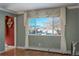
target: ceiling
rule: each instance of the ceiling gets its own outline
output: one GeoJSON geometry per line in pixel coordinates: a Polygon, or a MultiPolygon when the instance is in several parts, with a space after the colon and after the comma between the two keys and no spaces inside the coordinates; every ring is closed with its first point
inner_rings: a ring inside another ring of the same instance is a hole
{"type": "Polygon", "coordinates": [[[58,7],[71,5],[75,5],[76,4],[68,3],[0,3],[0,8],[3,9],[8,10],[12,12],[20,12],[30,10],[38,9],[51,8],[58,7]]]}

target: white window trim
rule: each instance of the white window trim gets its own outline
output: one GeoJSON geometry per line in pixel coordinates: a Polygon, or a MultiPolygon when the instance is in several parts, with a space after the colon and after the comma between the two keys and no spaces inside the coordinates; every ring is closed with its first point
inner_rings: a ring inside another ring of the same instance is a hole
{"type": "MultiPolygon", "coordinates": [[[[64,28],[63,27],[63,32],[61,36],[61,50],[62,52],[66,52],[67,51],[66,44],[65,34],[65,30],[66,18],[66,8],[64,7],[62,8],[60,8],[60,18],[62,19],[62,23],[64,28]]],[[[29,44],[28,35],[30,35],[28,32],[28,27],[25,27],[26,32],[25,39],[25,48],[29,49],[27,48],[29,48],[29,44]]],[[[25,25],[29,25],[28,24],[27,21],[28,23],[27,14],[25,11],[24,13],[24,23],[25,25]],[[26,23],[27,23],[27,24],[26,24],[26,23]]]]}
{"type": "Polygon", "coordinates": [[[28,13],[24,12],[24,21],[25,33],[25,49],[28,49],[29,48],[29,44],[28,35],[28,23],[27,14],[28,13]],[[27,26],[26,27],[26,25],[27,25],[27,26]]]}
{"type": "Polygon", "coordinates": [[[62,21],[63,29],[62,33],[63,32],[62,34],[61,41],[61,50],[64,52],[68,51],[67,50],[66,45],[65,32],[66,19],[66,8],[64,7],[60,9],[60,17],[62,21]]]}
{"type": "MultiPolygon", "coordinates": [[[[38,36],[36,35],[43,36],[63,36],[61,32],[61,35],[54,35],[54,33],[53,33],[49,35],[41,35],[36,33],[34,34],[29,34],[28,32],[28,35],[33,35],[38,36]]],[[[54,29],[54,28],[53,24],[54,26],[54,21],[52,24],[52,33],[54,29]]],[[[46,17],[49,18],[55,17],[57,16],[52,16],[50,17],[46,17]]],[[[40,18],[41,18],[41,17],[40,16],[40,18]]],[[[44,18],[45,18],[45,17],[44,16],[44,18]]],[[[29,19],[30,19],[30,18],[29,17],[29,19]]],[[[61,25],[62,25],[62,24],[61,23],[61,25]]],[[[28,29],[29,31],[29,28],[28,29]]],[[[35,30],[35,32],[36,32],[36,31],[35,30]]]]}

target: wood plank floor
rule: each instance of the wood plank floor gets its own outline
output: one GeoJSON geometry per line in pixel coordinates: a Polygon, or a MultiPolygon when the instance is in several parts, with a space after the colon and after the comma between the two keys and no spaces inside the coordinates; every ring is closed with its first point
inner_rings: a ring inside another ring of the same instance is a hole
{"type": "Polygon", "coordinates": [[[3,53],[0,54],[0,56],[69,56],[69,54],[64,54],[53,52],[41,51],[28,49],[21,49],[15,48],[17,49],[12,49],[3,53]]]}

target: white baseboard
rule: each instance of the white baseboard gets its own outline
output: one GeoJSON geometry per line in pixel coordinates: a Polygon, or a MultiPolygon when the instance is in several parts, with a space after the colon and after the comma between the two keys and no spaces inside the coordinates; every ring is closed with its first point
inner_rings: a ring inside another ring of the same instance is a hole
{"type": "Polygon", "coordinates": [[[3,53],[9,50],[3,50],[5,51],[0,51],[0,53],[3,53]]]}
{"type": "Polygon", "coordinates": [[[30,47],[27,49],[32,49],[45,51],[54,52],[63,53],[70,54],[70,51],[67,51],[63,52],[62,50],[58,49],[53,49],[55,48],[50,49],[48,48],[44,48],[34,47],[30,47]]]}
{"type": "Polygon", "coordinates": [[[27,48],[23,47],[18,46],[15,48],[25,49],[27,48]]]}
{"type": "Polygon", "coordinates": [[[44,48],[34,47],[28,47],[28,49],[33,49],[37,50],[48,51],[48,48],[44,48]]]}
{"type": "MultiPolygon", "coordinates": [[[[0,53],[3,53],[11,49],[10,49],[7,50],[6,48],[4,51],[0,51],[0,53]]],[[[16,47],[16,48],[25,49],[25,47],[16,47]]],[[[13,48],[12,46],[8,46],[13,48]]],[[[14,48],[15,48],[15,47],[14,48]]]]}
{"type": "MultiPolygon", "coordinates": [[[[68,50],[67,53],[71,54],[71,50],[68,50]]],[[[79,56],[79,51],[78,52],[77,50],[76,55],[79,56]]]]}
{"type": "Polygon", "coordinates": [[[77,50],[76,55],[79,56],[79,51],[78,52],[77,50]]]}
{"type": "Polygon", "coordinates": [[[16,47],[14,47],[10,46],[10,49],[4,49],[4,51],[0,51],[0,53],[3,53],[12,49],[16,47]]]}
{"type": "Polygon", "coordinates": [[[6,52],[4,51],[0,51],[0,54],[6,52]]]}
{"type": "MultiPolygon", "coordinates": [[[[56,49],[52,48],[53,49],[46,48],[34,47],[28,47],[28,49],[40,50],[43,51],[56,52],[62,53],[71,54],[71,51],[70,50],[63,52],[59,49],[56,49]]],[[[18,47],[15,48],[25,49],[27,48],[23,47],[18,46],[18,47]]],[[[3,50],[5,51],[0,51],[0,53],[3,53],[7,51],[8,50],[3,50]]],[[[79,51],[77,54],[79,55],[79,51]]]]}
{"type": "Polygon", "coordinates": [[[71,50],[67,50],[65,53],[71,54],[71,50]]]}

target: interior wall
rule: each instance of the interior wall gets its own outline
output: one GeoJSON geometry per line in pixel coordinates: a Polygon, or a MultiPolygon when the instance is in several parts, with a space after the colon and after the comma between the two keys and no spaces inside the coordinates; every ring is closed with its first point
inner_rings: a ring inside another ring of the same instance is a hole
{"type": "MultiPolygon", "coordinates": [[[[57,37],[53,37],[53,36],[47,36],[46,38],[45,36],[32,36],[30,35],[28,36],[28,47],[38,47],[40,43],[41,45],[40,48],[48,48],[51,49],[52,48],[60,49],[62,47],[60,46],[61,45],[61,38],[57,36],[57,37]],[[57,41],[55,42],[55,41],[57,41]],[[54,38],[54,39],[53,39],[54,38]],[[57,44],[56,44],[57,43],[57,44]],[[44,47],[45,46],[45,47],[44,47]]],[[[17,47],[25,47],[26,45],[25,45],[25,41],[27,41],[27,40],[25,40],[25,36],[27,35],[25,34],[26,31],[25,31],[25,28],[24,28],[24,15],[22,14],[22,15],[18,15],[17,18],[16,22],[17,22],[17,31],[16,32],[17,32],[17,39],[16,39],[16,45],[17,47]]],[[[53,14],[54,15],[54,14],[57,15],[58,14],[59,15],[58,13],[60,13],[60,12],[58,12],[57,14],[55,13],[53,14]]],[[[58,10],[56,9],[57,11],[59,11],[59,7],[58,10]]],[[[49,9],[53,11],[52,9],[49,9]]],[[[26,23],[28,22],[26,21],[26,23]]],[[[27,15],[28,16],[28,14],[27,15]]],[[[44,12],[45,13],[45,12],[44,12]]],[[[53,13],[53,12],[52,12],[53,13]]],[[[45,14],[46,15],[46,14],[45,14]]],[[[27,20],[27,19],[26,19],[27,20]]],[[[27,25],[27,24],[26,24],[27,25]]],[[[27,28],[26,28],[27,29],[27,28]]],[[[26,43],[27,44],[27,43],[26,43]]]]}
{"type": "MultiPolygon", "coordinates": [[[[67,32],[65,32],[66,34],[65,33],[66,37],[65,35],[66,39],[67,50],[70,50],[71,48],[71,41],[79,41],[79,31],[78,33],[79,27],[78,28],[79,24],[79,9],[74,9],[68,10],[67,8],[67,14],[66,27],[65,31],[67,32]]],[[[21,15],[18,15],[17,18],[16,23],[17,21],[17,32],[16,30],[17,34],[17,41],[16,39],[17,44],[15,45],[23,47],[25,46],[25,36],[24,38],[25,34],[24,26],[23,22],[24,18],[23,17],[25,16],[21,15]]],[[[5,34],[4,30],[5,32],[5,17],[6,15],[13,16],[17,16],[15,15],[7,12],[1,11],[0,12],[0,51],[3,51],[4,50],[4,46],[5,34]]],[[[30,40],[32,43],[28,43],[30,44],[30,46],[34,43],[36,46],[36,42],[35,44],[34,41],[30,40]]],[[[41,40],[40,42],[42,42],[41,40]]],[[[44,40],[43,42],[45,42],[44,40]]],[[[34,38],[34,40],[35,40],[35,39],[34,38]]],[[[47,42],[47,41],[46,40],[46,42],[47,42]]],[[[58,48],[59,48],[59,47],[58,46],[58,48]]]]}
{"type": "MultiPolygon", "coordinates": [[[[66,34],[66,38],[67,50],[71,50],[71,43],[72,41],[77,42],[79,41],[79,31],[78,33],[79,27],[79,9],[67,9],[67,14],[66,27],[66,32],[65,32],[66,34]]],[[[77,49],[79,50],[79,46],[77,49]]]]}
{"type": "MultiPolygon", "coordinates": [[[[65,34],[66,35],[65,38],[66,38],[66,46],[67,46],[67,50],[70,50],[71,49],[71,41],[78,41],[79,39],[78,39],[79,37],[78,37],[79,33],[78,33],[79,27],[78,26],[79,24],[78,22],[79,22],[79,9],[72,9],[72,10],[69,10],[67,9],[67,20],[66,20],[66,29],[65,29],[65,34]]],[[[17,18],[16,22],[17,22],[17,31],[16,31],[17,32],[17,40],[16,41],[17,43],[16,44],[17,46],[24,47],[25,46],[25,37],[24,36],[25,36],[24,24],[23,23],[24,21],[23,20],[25,19],[23,17],[25,17],[23,15],[18,15],[17,18]]],[[[4,28],[5,28],[5,24],[4,24],[4,18],[6,15],[13,15],[2,11],[0,11],[0,22],[2,25],[0,25],[0,27],[1,29],[0,29],[0,46],[1,47],[0,50],[3,50],[4,49],[4,28]]],[[[32,38],[29,43],[30,44],[30,46],[33,46],[33,45],[36,46],[37,45],[37,43],[34,43],[34,41],[39,41],[40,40],[34,39],[34,37],[29,37],[32,38]],[[32,39],[34,39],[33,41],[32,39]],[[32,42],[32,43],[31,43],[32,42]],[[34,43],[34,44],[33,43],[34,43]]],[[[45,42],[45,40],[42,41],[42,40],[40,42],[42,42],[42,43],[45,42]]],[[[60,41],[57,41],[60,42],[60,41]]],[[[14,15],[13,16],[14,16],[14,15]]],[[[46,41],[47,42],[47,41],[46,41]]],[[[59,43],[58,44],[59,44],[59,43]]],[[[59,48],[59,47],[58,48],[59,48]]]]}
{"type": "MultiPolygon", "coordinates": [[[[39,48],[40,47],[40,48],[56,49],[61,51],[62,50],[62,52],[65,51],[65,39],[63,38],[61,39],[61,37],[60,36],[41,36],[41,35],[28,35],[28,41],[29,43],[28,43],[29,47],[31,47],[33,48],[36,47],[36,48],[39,48]],[[62,41],[64,44],[61,46],[62,41]]],[[[56,16],[59,15],[60,18],[61,18],[62,21],[62,25],[64,25],[65,22],[65,19],[64,18],[65,18],[65,8],[63,7],[63,8],[56,9],[58,12],[57,14],[56,11],[53,11],[53,9],[50,9],[51,10],[52,14],[51,13],[46,13],[50,11],[47,9],[47,11],[45,11],[43,10],[44,12],[42,12],[42,10],[41,11],[42,13],[45,13],[43,14],[44,17],[46,15],[50,16],[50,14],[53,15],[51,16],[52,17],[52,16],[56,16]],[[53,12],[55,12],[54,14],[53,12]],[[56,14],[55,13],[56,13],[56,14]],[[64,17],[63,17],[64,16],[64,17]]],[[[39,10],[38,11],[35,11],[33,12],[33,11],[31,12],[29,11],[29,13],[33,13],[32,15],[29,14],[29,17],[39,17],[39,15],[42,15],[39,10]],[[37,16],[36,16],[37,15],[37,16]]],[[[28,12],[27,12],[27,16],[28,16],[28,12]]],[[[28,18],[28,17],[27,17],[28,18]]],[[[64,34],[63,34],[64,35],[64,34]]]]}
{"type": "Polygon", "coordinates": [[[17,31],[16,37],[17,35],[16,42],[16,47],[25,47],[25,34],[24,21],[24,15],[23,14],[21,15],[17,15],[16,22],[17,26],[16,24],[16,33],[17,31]]]}
{"type": "MultiPolygon", "coordinates": [[[[61,38],[60,37],[47,36],[47,37],[42,36],[41,39],[38,36],[35,37],[35,40],[33,36],[28,36],[28,39],[29,39],[29,46],[31,47],[32,46],[32,47],[38,47],[41,44],[41,46],[40,47],[43,48],[45,46],[45,48],[49,48],[50,49],[50,48],[56,48],[56,49],[60,49],[61,47],[60,45],[61,45],[61,38]],[[37,44],[37,43],[40,43],[40,44],[37,44]],[[53,39],[53,38],[55,38],[53,39]],[[55,41],[57,41],[55,42],[55,41]],[[56,44],[56,43],[58,43],[56,44]],[[38,41],[39,41],[39,42],[38,41]],[[35,43],[34,43],[35,42],[35,43]],[[45,43],[45,44],[44,43],[45,43]],[[44,45],[43,45],[44,44],[44,45]]],[[[17,18],[16,18],[16,28],[17,30],[16,30],[17,33],[16,36],[18,37],[16,38],[16,45],[17,47],[25,47],[25,28],[24,28],[24,15],[22,14],[22,15],[17,15],[17,18]]]]}
{"type": "Polygon", "coordinates": [[[4,46],[5,42],[5,16],[14,16],[15,18],[16,15],[6,12],[0,10],[0,51],[3,51],[5,48],[5,44],[4,46]]]}
{"type": "Polygon", "coordinates": [[[42,48],[46,48],[50,49],[54,48],[55,49],[59,49],[60,51],[61,45],[60,47],[61,43],[61,37],[59,36],[43,36],[39,35],[33,36],[35,35],[30,35],[28,36],[29,42],[29,47],[33,47],[42,48]]]}

